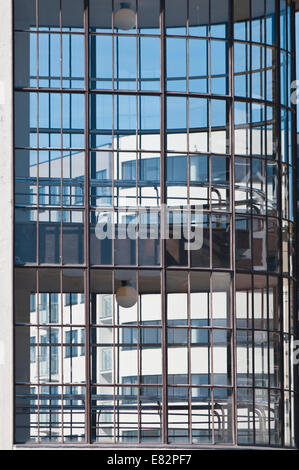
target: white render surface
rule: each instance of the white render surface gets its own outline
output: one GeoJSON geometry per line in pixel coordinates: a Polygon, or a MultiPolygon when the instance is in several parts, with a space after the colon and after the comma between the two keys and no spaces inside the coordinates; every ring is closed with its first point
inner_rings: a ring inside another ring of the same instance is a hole
{"type": "Polygon", "coordinates": [[[13,55],[12,42],[12,0],[1,0],[0,7],[1,26],[0,31],[0,140],[1,144],[0,165],[0,186],[1,190],[0,207],[1,220],[0,241],[0,274],[1,308],[0,349],[0,384],[1,388],[0,401],[0,450],[11,449],[13,444],[13,371],[12,338],[13,306],[12,281],[13,264],[12,251],[12,214],[13,180],[12,176],[13,158],[12,122],[13,117],[12,100],[12,59],[13,55]]]}

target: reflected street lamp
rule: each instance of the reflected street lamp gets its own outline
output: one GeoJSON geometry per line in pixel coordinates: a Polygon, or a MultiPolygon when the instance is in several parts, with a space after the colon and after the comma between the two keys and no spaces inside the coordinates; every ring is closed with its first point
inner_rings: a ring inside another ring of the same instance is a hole
{"type": "Polygon", "coordinates": [[[120,306],[124,308],[130,308],[134,306],[136,304],[137,300],[137,291],[125,281],[122,281],[122,286],[117,289],[116,294],[116,300],[119,305],[120,306]]]}
{"type": "Polygon", "coordinates": [[[135,12],[131,9],[129,4],[127,3],[121,3],[120,5],[120,9],[116,12],[114,21],[116,28],[123,30],[129,30],[133,28],[135,24],[135,12]]]}

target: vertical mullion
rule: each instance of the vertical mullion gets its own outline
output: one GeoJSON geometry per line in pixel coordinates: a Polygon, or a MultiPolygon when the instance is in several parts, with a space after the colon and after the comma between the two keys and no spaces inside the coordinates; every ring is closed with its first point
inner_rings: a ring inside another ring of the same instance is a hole
{"type": "Polygon", "coordinates": [[[40,354],[39,333],[39,281],[39,271],[38,268],[36,273],[37,293],[37,299],[36,303],[37,317],[37,326],[38,324],[37,331],[37,428],[38,426],[37,435],[37,440],[39,444],[40,442],[40,354]]]}
{"type": "Polygon", "coordinates": [[[60,341],[61,355],[61,413],[62,439],[63,444],[64,442],[64,362],[63,364],[64,358],[64,351],[63,344],[64,340],[63,336],[64,330],[63,326],[64,322],[63,305],[63,279],[62,270],[60,270],[59,275],[59,288],[60,292],[59,296],[60,302],[60,322],[61,326],[60,327],[61,337],[60,341]]]}
{"type": "Polygon", "coordinates": [[[84,74],[85,90],[85,166],[84,201],[84,250],[85,264],[87,267],[84,278],[85,304],[85,367],[86,393],[85,416],[85,439],[87,443],[91,444],[91,401],[90,368],[90,268],[89,237],[89,178],[90,174],[89,170],[90,166],[89,161],[89,0],[84,0],[84,38],[85,42],[84,46],[85,64],[84,74]]]}
{"type": "MultiPolygon", "coordinates": [[[[60,244],[60,256],[59,263],[62,267],[63,255],[63,208],[64,200],[63,196],[64,192],[63,180],[64,176],[63,171],[63,141],[64,137],[63,132],[63,105],[62,82],[62,75],[63,71],[62,60],[62,0],[60,0],[59,14],[60,32],[60,93],[60,127],[61,125],[60,134],[60,143],[61,147],[60,156],[60,234],[59,238],[60,244]]],[[[49,110],[50,108],[51,102],[49,99],[49,110]]],[[[71,95],[69,95],[69,99],[71,100],[71,95]]],[[[49,94],[50,99],[51,94],[49,94]]]]}
{"type": "MultiPolygon", "coordinates": [[[[209,284],[210,296],[209,306],[211,322],[210,324],[211,326],[208,331],[209,331],[209,341],[210,353],[208,357],[210,368],[209,374],[211,379],[210,382],[211,387],[210,389],[212,404],[212,444],[215,444],[215,414],[214,391],[214,367],[213,361],[214,357],[213,352],[213,271],[210,272],[209,284]]],[[[219,426],[219,421],[218,424],[219,426]]]]}
{"type": "MultiPolygon", "coordinates": [[[[209,80],[208,87],[208,94],[212,95],[212,75],[211,70],[212,72],[211,63],[211,0],[209,0],[209,4],[208,9],[209,7],[208,15],[208,19],[209,17],[207,28],[208,26],[208,82],[209,80]]],[[[210,153],[210,147],[211,149],[210,143],[209,146],[208,150],[210,153]]]]}
{"type": "MultiPolygon", "coordinates": [[[[297,179],[298,163],[295,150],[297,145],[296,138],[297,121],[296,104],[291,102],[292,110],[292,150],[293,182],[293,206],[294,210],[293,219],[293,226],[294,228],[293,233],[297,234],[298,225],[297,216],[297,198],[298,194],[297,183],[297,179]]],[[[291,73],[292,75],[291,80],[293,84],[296,79],[296,57],[294,51],[296,50],[295,9],[294,3],[292,3],[291,8],[291,73]]],[[[291,372],[294,378],[293,382],[296,393],[295,404],[295,409],[291,410],[292,414],[292,421],[295,416],[299,417],[299,408],[298,391],[299,381],[298,372],[296,366],[292,367],[291,372]]],[[[293,293],[291,293],[289,287],[289,296],[293,295],[293,312],[289,312],[293,317],[294,329],[292,333],[293,334],[298,331],[298,317],[296,313],[298,310],[298,295],[296,287],[293,282],[293,293]]],[[[293,249],[295,252],[293,255],[293,270],[292,277],[296,276],[296,279],[298,279],[299,272],[295,272],[298,270],[299,264],[297,261],[297,245],[293,237],[293,249]]],[[[294,428],[295,432],[295,443],[298,449],[299,445],[299,418],[296,419],[294,428]]],[[[290,444],[292,445],[292,435],[290,444]]],[[[283,440],[282,445],[286,444],[283,440]]],[[[290,321],[289,323],[289,329],[290,327],[290,321]]]]}
{"type": "MultiPolygon", "coordinates": [[[[112,53],[112,93],[111,97],[112,113],[111,132],[112,136],[112,167],[111,171],[112,173],[111,178],[112,182],[111,187],[111,209],[112,207],[111,217],[113,230],[112,243],[111,242],[112,248],[112,266],[116,265],[115,264],[115,217],[118,221],[118,214],[115,210],[115,175],[117,171],[118,173],[118,168],[115,169],[115,159],[117,158],[118,163],[118,146],[115,152],[115,131],[114,127],[115,123],[115,105],[117,97],[115,94],[115,59],[114,61],[115,53],[115,47],[114,24],[114,0],[112,0],[112,23],[111,27],[112,53]]],[[[114,298],[113,300],[113,310],[114,308],[114,298]]],[[[118,197],[118,188],[117,190],[117,199],[118,197]]],[[[113,284],[114,282],[114,276],[113,278],[113,284]]],[[[118,45],[117,50],[118,52],[118,45]]],[[[114,392],[115,394],[115,387],[114,392]]],[[[115,433],[114,438],[115,440],[115,433]]]]}
{"type": "MultiPolygon", "coordinates": [[[[278,203],[279,225],[279,250],[282,254],[282,239],[281,235],[282,217],[282,174],[281,145],[281,81],[280,52],[280,36],[281,32],[280,27],[280,0],[276,0],[276,36],[275,40],[276,54],[276,85],[274,99],[276,103],[276,112],[275,110],[276,124],[275,126],[276,130],[276,159],[278,166],[278,203]]],[[[281,377],[280,394],[282,394],[284,383],[284,365],[283,342],[284,341],[283,334],[283,314],[280,317],[280,352],[279,356],[280,366],[280,379],[281,377]]],[[[281,263],[281,258],[280,256],[279,264],[280,270],[279,268],[278,299],[278,303],[281,307],[283,300],[283,287],[281,263]]],[[[280,413],[280,418],[282,434],[282,444],[284,441],[284,410],[281,406],[280,413]]]]}
{"type": "MultiPolygon", "coordinates": [[[[266,280],[266,290],[267,294],[266,299],[266,306],[264,300],[264,289],[262,289],[262,303],[263,327],[265,328],[264,324],[268,326],[266,327],[267,335],[267,382],[268,392],[267,396],[268,400],[268,405],[267,409],[268,413],[268,424],[269,428],[268,433],[268,444],[271,445],[271,417],[270,400],[271,396],[270,389],[271,385],[270,376],[270,350],[271,346],[270,337],[269,307],[269,290],[270,284],[269,280],[269,276],[267,273],[266,280]],[[264,311],[265,307],[267,309],[266,314],[266,319],[264,319],[264,311]]],[[[275,338],[272,333],[273,340],[275,338]]],[[[274,347],[274,341],[273,343],[273,349],[274,347]]]]}
{"type": "MultiPolygon", "coordinates": [[[[139,67],[141,63],[141,60],[139,56],[140,48],[140,40],[138,34],[138,5],[139,7],[138,1],[136,1],[135,26],[136,26],[135,33],[136,34],[135,41],[136,46],[135,71],[135,75],[136,81],[135,79],[136,95],[136,137],[135,160],[135,200],[136,208],[138,208],[138,168],[139,170],[138,161],[138,152],[140,136],[139,135],[139,127],[141,130],[141,96],[137,95],[139,82],[138,78],[139,76],[138,70],[139,72],[139,67]]],[[[135,247],[136,257],[136,263],[138,267],[138,256],[139,252],[138,247],[138,237],[136,237],[136,243],[135,247]]],[[[137,217],[138,212],[136,212],[137,217]]]]}
{"type": "MultiPolygon", "coordinates": [[[[115,445],[117,441],[116,438],[116,429],[117,431],[116,422],[116,387],[115,382],[116,384],[116,349],[115,345],[116,343],[115,339],[117,330],[119,338],[119,328],[114,326],[116,325],[116,316],[115,309],[116,305],[115,288],[115,270],[112,273],[112,337],[113,344],[112,349],[112,370],[113,404],[113,442],[115,445]]],[[[119,360],[118,363],[119,366],[119,360]]],[[[119,419],[119,413],[118,416],[119,419]]]]}
{"type": "Polygon", "coordinates": [[[136,288],[137,294],[137,343],[136,347],[137,357],[137,398],[136,396],[137,404],[137,442],[140,443],[141,441],[141,416],[140,395],[141,376],[142,372],[142,348],[140,344],[141,342],[140,317],[139,319],[140,306],[139,283],[139,272],[135,271],[136,288]]]}
{"type": "MultiPolygon", "coordinates": [[[[15,124],[14,120],[15,112],[15,82],[14,78],[15,74],[15,59],[11,65],[12,81],[12,94],[11,103],[13,112],[12,121],[13,126],[11,140],[13,162],[11,175],[12,177],[12,205],[11,214],[12,226],[11,235],[13,240],[12,245],[11,257],[12,263],[12,271],[11,275],[12,289],[11,299],[12,303],[12,316],[11,320],[12,332],[12,360],[15,365],[15,359],[16,355],[15,348],[15,334],[16,312],[16,304],[15,300],[16,296],[16,279],[15,261],[15,242],[14,244],[16,230],[15,226],[16,226],[15,222],[16,218],[15,213],[16,200],[15,195],[16,179],[15,160],[16,156],[15,145],[15,124]]],[[[11,437],[14,444],[16,441],[16,406],[17,402],[16,397],[16,393],[17,389],[16,384],[16,372],[15,367],[12,367],[12,394],[13,392],[12,403],[13,409],[11,437]]],[[[15,7],[14,2],[12,2],[11,9],[11,20],[12,40],[13,50],[15,46],[15,34],[14,29],[15,7]]],[[[38,407],[38,386],[37,389],[37,398],[36,402],[38,407]]],[[[38,345],[37,344],[35,353],[37,358],[38,345]]],[[[15,52],[13,56],[15,58],[15,52]]]]}
{"type": "MultiPolygon", "coordinates": [[[[270,327],[269,310],[269,276],[267,273],[266,280],[266,303],[264,297],[264,289],[262,289],[262,296],[261,300],[262,304],[262,323],[267,332],[267,368],[268,402],[268,424],[269,428],[268,433],[268,441],[271,445],[271,419],[270,401],[271,397],[270,390],[271,383],[270,382],[270,335],[269,331],[270,327]],[[264,313],[266,307],[266,316],[264,313]]],[[[264,136],[265,141],[264,148],[265,159],[264,163],[265,187],[265,213],[268,218],[268,141],[267,137],[268,133],[268,106],[264,103],[264,117],[265,121],[264,136]]],[[[264,0],[264,74],[264,96],[261,96],[266,104],[268,98],[267,93],[267,49],[266,45],[267,35],[266,25],[267,21],[267,2],[264,0]]],[[[267,271],[268,273],[268,266],[267,271]]]]}
{"type": "MultiPolygon", "coordinates": [[[[253,411],[252,415],[253,425],[253,443],[256,444],[255,409],[255,366],[254,359],[255,355],[254,340],[254,278],[253,274],[254,268],[254,247],[253,243],[254,239],[253,232],[254,225],[253,224],[253,215],[252,204],[250,209],[251,231],[251,302],[251,328],[250,332],[251,342],[251,349],[252,371],[252,395],[253,411]]],[[[249,151],[251,167],[251,182],[250,187],[251,197],[252,199],[253,189],[252,180],[253,176],[252,167],[252,160],[253,132],[252,109],[252,75],[253,71],[252,62],[253,49],[252,42],[252,24],[253,20],[252,9],[252,4],[250,4],[249,31],[249,41],[250,45],[249,64],[250,73],[249,80],[249,94],[250,102],[247,110],[249,117],[249,127],[250,131],[249,140],[249,151]]]]}
{"type": "MultiPolygon", "coordinates": [[[[40,322],[39,307],[39,270],[37,269],[36,277],[37,289],[37,306],[37,325],[38,323],[37,332],[37,384],[37,427],[38,425],[37,440],[40,444],[40,349],[39,338],[40,334],[39,327],[40,322]]],[[[39,264],[39,199],[39,94],[37,91],[37,130],[36,128],[37,136],[37,152],[36,156],[37,160],[37,176],[36,187],[37,207],[36,214],[37,222],[36,250],[37,256],[36,254],[37,259],[36,260],[38,266],[39,264]]],[[[37,37],[37,51],[36,49],[37,57],[37,89],[39,89],[39,4],[38,0],[36,0],[36,15],[37,37]]],[[[29,104],[30,102],[30,93],[29,95],[29,104]]]]}
{"type": "MultiPolygon", "coordinates": [[[[264,93],[260,95],[264,102],[264,119],[265,123],[263,135],[264,137],[264,145],[263,149],[264,153],[264,171],[261,173],[265,175],[265,187],[264,191],[265,193],[264,212],[266,215],[268,221],[268,183],[267,185],[268,178],[268,168],[267,161],[268,163],[267,144],[268,122],[268,112],[266,102],[267,101],[266,88],[267,53],[266,40],[266,19],[267,17],[266,0],[264,0],[264,26],[262,31],[264,31],[263,50],[263,54],[261,54],[261,60],[264,56],[264,67],[262,63],[263,76],[263,80],[261,76],[261,90],[262,92],[264,87],[264,93]]],[[[266,374],[268,391],[267,395],[268,403],[267,409],[268,415],[268,444],[271,445],[271,440],[270,397],[271,397],[270,390],[270,344],[269,321],[269,277],[267,273],[266,278],[266,304],[264,300],[264,287],[261,291],[261,318],[262,322],[261,327],[266,328],[267,334],[267,354],[266,358],[267,368],[266,374]],[[264,313],[266,307],[266,318],[264,313]]],[[[268,273],[268,266],[267,271],[268,273]]]]}
{"type": "MultiPolygon", "coordinates": [[[[186,63],[187,87],[187,91],[188,95],[187,100],[187,130],[186,128],[187,134],[187,194],[187,230],[188,238],[187,242],[188,250],[188,254],[187,252],[188,258],[187,263],[190,270],[191,262],[190,244],[191,236],[191,222],[190,199],[190,147],[189,143],[190,139],[190,130],[189,126],[190,120],[190,115],[189,82],[189,70],[190,66],[189,59],[189,0],[187,3],[187,30],[186,49],[187,65],[186,63]]],[[[182,223],[184,223],[184,212],[183,210],[182,219],[182,223]]]]}
{"type": "MultiPolygon", "coordinates": [[[[189,0],[187,2],[187,37],[186,41],[187,71],[187,91],[188,95],[187,102],[187,219],[188,241],[188,265],[189,271],[187,274],[187,323],[188,327],[187,332],[188,362],[188,427],[189,443],[192,444],[193,436],[192,407],[192,368],[191,331],[191,301],[190,286],[191,274],[190,270],[191,264],[190,242],[191,238],[191,220],[192,218],[190,202],[190,127],[190,85],[189,81],[190,71],[189,45],[190,45],[189,39],[190,9],[190,4],[189,0]]],[[[183,216],[184,218],[184,211],[183,216]]]]}
{"type": "MultiPolygon", "coordinates": [[[[136,37],[136,115],[136,132],[135,175],[135,192],[136,190],[135,199],[136,208],[135,217],[137,217],[136,222],[140,221],[138,206],[139,205],[138,194],[139,174],[138,151],[140,138],[139,133],[139,128],[141,131],[141,114],[142,110],[141,103],[141,95],[139,98],[138,92],[138,68],[141,64],[141,60],[139,57],[139,50],[140,40],[138,34],[138,10],[139,4],[138,0],[136,2],[136,11],[135,15],[136,27],[135,31],[136,37]]],[[[141,442],[141,425],[142,421],[140,399],[140,391],[142,368],[142,348],[140,345],[141,341],[140,318],[140,306],[139,283],[139,270],[135,270],[135,274],[137,295],[137,375],[137,427],[138,425],[137,434],[137,441],[139,445],[141,442]]],[[[136,262],[137,268],[139,265],[139,238],[136,232],[135,244],[136,262]]],[[[140,148],[141,150],[141,143],[140,148]]],[[[142,199],[141,204],[142,206],[142,199]]]]}
{"type": "Polygon", "coordinates": [[[166,43],[165,32],[166,28],[165,23],[165,0],[160,0],[160,71],[161,75],[160,80],[161,95],[160,102],[160,143],[161,147],[160,168],[161,200],[161,234],[162,238],[161,243],[161,264],[162,268],[161,273],[161,325],[162,329],[161,334],[162,346],[162,442],[167,445],[168,437],[168,395],[167,386],[168,382],[167,377],[167,321],[166,274],[166,257],[165,222],[166,215],[164,209],[167,199],[165,179],[165,163],[167,145],[166,128],[166,43]]]}
{"type": "MultiPolygon", "coordinates": [[[[212,139],[211,130],[211,95],[212,91],[211,64],[211,0],[209,0],[208,11],[208,62],[208,91],[209,97],[207,101],[207,115],[208,119],[207,126],[207,141],[208,153],[209,163],[208,161],[209,169],[209,202],[208,200],[209,213],[208,217],[209,223],[210,259],[210,267],[212,270],[213,262],[213,227],[212,204],[212,194],[211,175],[212,177],[211,168],[211,143],[212,139]]],[[[212,417],[214,413],[213,406],[213,392],[212,395],[212,417]]],[[[212,432],[213,436],[212,438],[214,442],[214,426],[212,432]]],[[[214,416],[213,418],[213,427],[214,425],[214,416]]],[[[210,294],[212,292],[210,287],[210,294]]]]}
{"type": "MultiPolygon", "coordinates": [[[[60,134],[60,144],[61,148],[60,155],[60,221],[60,234],[59,238],[60,242],[60,256],[59,263],[62,267],[63,257],[63,188],[63,138],[64,138],[63,131],[63,105],[62,82],[63,66],[62,27],[62,0],[60,0],[59,5],[59,29],[60,61],[60,127],[61,125],[60,134]]],[[[61,332],[61,384],[61,390],[62,416],[62,441],[64,444],[64,398],[64,367],[63,360],[64,356],[63,345],[64,338],[63,337],[63,327],[61,326],[60,330],[61,332]]],[[[61,325],[63,324],[63,276],[61,268],[60,270],[59,276],[60,296],[60,303],[61,325]]]]}
{"type": "Polygon", "coordinates": [[[188,279],[187,286],[187,315],[188,335],[187,339],[188,355],[188,398],[189,402],[188,409],[188,425],[189,441],[192,445],[193,430],[192,421],[192,371],[191,366],[192,368],[191,341],[191,299],[190,286],[191,274],[190,269],[187,275],[187,281],[188,279]]]}
{"type": "Polygon", "coordinates": [[[233,388],[232,395],[232,438],[233,444],[237,445],[237,429],[238,425],[237,400],[237,358],[236,349],[237,345],[236,316],[236,268],[235,251],[236,239],[235,232],[236,228],[235,221],[235,157],[234,134],[234,42],[233,38],[234,6],[233,0],[231,0],[229,7],[229,62],[230,88],[229,92],[230,96],[229,107],[229,118],[230,136],[229,134],[230,147],[229,151],[231,156],[230,169],[231,167],[230,192],[231,228],[231,268],[233,271],[233,275],[230,279],[230,288],[229,292],[231,297],[230,306],[231,310],[230,317],[230,326],[232,334],[231,340],[232,344],[232,349],[231,356],[233,374],[232,381],[233,388]]]}

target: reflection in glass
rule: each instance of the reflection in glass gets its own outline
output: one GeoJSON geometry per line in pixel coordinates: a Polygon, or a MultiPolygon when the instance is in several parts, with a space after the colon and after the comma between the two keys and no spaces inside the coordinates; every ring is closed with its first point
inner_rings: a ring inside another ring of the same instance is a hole
{"type": "Polygon", "coordinates": [[[275,0],[165,0],[131,0],[128,5],[119,0],[52,0],[14,0],[14,133],[15,273],[14,279],[15,293],[15,438],[18,443],[78,443],[121,444],[198,444],[293,445],[294,429],[294,382],[290,365],[292,337],[295,330],[294,308],[293,135],[294,118],[291,107],[292,52],[292,23],[290,2],[282,0],[277,13],[275,0]],[[131,18],[127,26],[119,20],[127,7],[131,18]],[[161,204],[166,202],[170,210],[165,214],[161,204]]]}

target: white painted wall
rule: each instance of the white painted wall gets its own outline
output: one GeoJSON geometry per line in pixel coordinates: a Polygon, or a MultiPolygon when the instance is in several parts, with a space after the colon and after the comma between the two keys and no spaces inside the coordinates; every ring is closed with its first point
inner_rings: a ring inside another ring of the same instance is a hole
{"type": "Polygon", "coordinates": [[[12,141],[12,121],[13,117],[12,102],[12,0],[1,0],[0,7],[1,26],[0,31],[0,189],[1,193],[0,202],[0,215],[1,219],[0,240],[0,314],[1,321],[0,336],[0,449],[11,449],[13,442],[13,384],[12,329],[13,320],[12,297],[12,199],[13,190],[12,165],[13,160],[12,141]]]}

